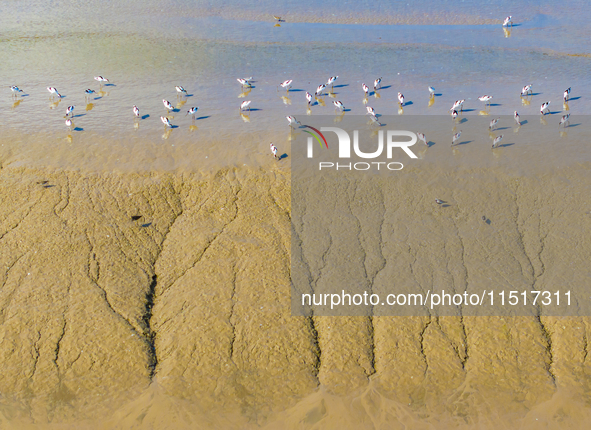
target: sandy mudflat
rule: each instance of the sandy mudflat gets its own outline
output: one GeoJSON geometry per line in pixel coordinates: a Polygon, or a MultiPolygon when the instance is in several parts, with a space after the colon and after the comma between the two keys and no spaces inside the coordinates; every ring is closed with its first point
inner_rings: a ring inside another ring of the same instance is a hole
{"type": "MultiPolygon", "coordinates": [[[[588,318],[520,317],[292,317],[290,300],[291,174],[280,165],[263,168],[221,169],[209,176],[171,173],[117,174],[4,166],[0,171],[0,334],[0,428],[5,429],[71,429],[317,428],[489,428],[579,428],[591,419],[587,331],[591,330],[588,318]]],[[[506,277],[550,284],[571,268],[573,284],[584,278],[590,251],[588,236],[591,218],[580,211],[580,197],[588,185],[584,165],[541,178],[547,192],[540,193],[538,180],[498,175],[493,196],[483,193],[492,176],[472,172],[464,193],[455,195],[452,216],[470,254],[471,207],[479,206],[477,188],[496,211],[508,211],[502,228],[521,236],[522,243],[513,242],[509,233],[505,251],[499,251],[498,271],[507,266],[506,277]],[[523,216],[526,210],[539,214],[534,218],[523,216]],[[508,192],[519,183],[517,197],[508,192]],[[519,254],[517,262],[501,259],[519,254]],[[569,248],[567,238],[580,237],[569,248]],[[540,250],[539,235],[544,236],[544,249],[540,250]],[[554,222],[564,216],[570,223],[554,222]]],[[[451,273],[458,264],[483,283],[481,259],[456,257],[452,234],[434,240],[432,255],[448,254],[451,273]]],[[[420,200],[402,198],[409,216],[425,210],[420,200]]],[[[436,186],[445,187],[445,181],[467,181],[466,172],[452,172],[436,186]]],[[[385,248],[384,259],[401,264],[400,250],[385,248]]],[[[418,176],[412,180],[414,190],[435,186],[418,176]]],[[[435,214],[433,223],[445,223],[446,214],[435,214]]],[[[385,209],[402,208],[384,199],[385,209]]],[[[398,270],[399,276],[422,277],[398,270]]],[[[405,181],[397,189],[405,197],[405,181]]],[[[425,219],[415,227],[424,232],[425,219]]]]}

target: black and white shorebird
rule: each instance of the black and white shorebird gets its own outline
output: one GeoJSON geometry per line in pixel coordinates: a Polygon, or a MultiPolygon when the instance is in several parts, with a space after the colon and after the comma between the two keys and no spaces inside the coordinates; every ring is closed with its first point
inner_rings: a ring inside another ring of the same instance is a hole
{"type": "Polygon", "coordinates": [[[195,116],[199,108],[197,107],[192,107],[187,111],[186,116],[190,114],[193,120],[195,119],[195,116]]]}
{"type": "Polygon", "coordinates": [[[435,89],[431,86],[429,86],[428,89],[430,97],[434,97],[435,91],[435,89]]]}
{"type": "Polygon", "coordinates": [[[547,110],[549,114],[549,107],[550,101],[549,101],[542,103],[542,104],[540,108],[540,112],[543,116],[544,115],[546,110],[547,110]]]}
{"type": "Polygon", "coordinates": [[[439,199],[435,199],[435,201],[437,205],[441,205],[445,203],[443,200],[439,199]]]}
{"type": "Polygon", "coordinates": [[[376,89],[381,89],[381,85],[382,77],[378,78],[374,81],[374,91],[378,90],[376,89]]]}
{"type": "Polygon", "coordinates": [[[56,88],[52,87],[47,87],[47,89],[53,97],[54,95],[60,98],[62,97],[56,88]]]}
{"type": "Polygon", "coordinates": [[[321,96],[323,92],[326,88],[326,85],[324,84],[320,84],[317,88],[315,94],[317,97],[321,96]]]}
{"type": "Polygon", "coordinates": [[[67,107],[65,116],[67,117],[67,115],[68,117],[71,113],[73,117],[73,111],[75,108],[76,107],[72,105],[67,107]]]}
{"type": "Polygon", "coordinates": [[[313,98],[312,94],[311,94],[308,92],[306,92],[306,98],[308,106],[312,103],[313,98]]]}
{"type": "Polygon", "coordinates": [[[369,91],[370,91],[369,87],[364,83],[362,83],[362,88],[364,92],[366,97],[369,95],[369,91]]]}
{"type": "Polygon", "coordinates": [[[334,83],[338,78],[338,76],[331,76],[327,81],[326,86],[331,86],[331,89],[335,88],[334,87],[334,83]]]}
{"type": "Polygon", "coordinates": [[[276,146],[271,143],[270,144],[270,149],[275,159],[279,158],[277,156],[277,154],[278,150],[276,146]]]}
{"type": "Polygon", "coordinates": [[[248,109],[250,113],[250,107],[251,101],[249,100],[246,101],[243,101],[240,105],[240,106],[239,110],[242,111],[246,109],[248,109]]]}
{"type": "Polygon", "coordinates": [[[451,116],[454,121],[458,116],[459,115],[457,111],[457,109],[456,111],[455,109],[451,111],[451,116]]]}
{"type": "Polygon", "coordinates": [[[373,107],[367,106],[366,105],[367,114],[371,115],[375,117],[377,117],[375,111],[373,107]]]}
{"type": "Polygon", "coordinates": [[[520,126],[522,125],[520,120],[520,116],[517,111],[514,111],[514,119],[517,125],[520,126]]]}
{"type": "Polygon", "coordinates": [[[93,94],[97,93],[96,92],[95,90],[90,89],[86,89],[85,92],[85,97],[88,98],[93,94]]]}
{"type": "Polygon", "coordinates": [[[301,122],[297,120],[294,116],[286,116],[286,118],[291,128],[295,128],[296,125],[301,125],[301,122]]]}
{"type": "Polygon", "coordinates": [[[65,121],[65,125],[69,128],[71,129],[72,124],[72,120],[69,118],[68,117],[65,121]]]}
{"type": "Polygon", "coordinates": [[[237,78],[237,80],[241,85],[243,87],[249,87],[253,86],[251,84],[252,77],[250,78],[237,78]]]}
{"type": "Polygon", "coordinates": [[[399,104],[401,107],[404,106],[404,95],[400,92],[398,92],[398,96],[397,96],[399,103],[399,104]]]}
{"type": "Polygon", "coordinates": [[[492,149],[493,147],[493,149],[498,147],[499,143],[502,141],[503,137],[503,135],[498,135],[493,141],[492,149]]]}
{"type": "Polygon", "coordinates": [[[140,114],[139,109],[136,105],[133,105],[133,111],[135,118],[139,118],[140,114]]]}
{"type": "Polygon", "coordinates": [[[512,16],[507,16],[504,20],[502,26],[504,27],[511,26],[512,28],[512,16]]]}
{"type": "Polygon", "coordinates": [[[187,95],[187,91],[181,86],[175,86],[176,91],[181,95],[187,95]]]}
{"type": "Polygon", "coordinates": [[[457,111],[458,109],[461,111],[463,111],[463,103],[466,101],[463,99],[461,100],[456,100],[450,109],[450,111],[457,111]]]}
{"type": "Polygon", "coordinates": [[[485,103],[485,106],[490,106],[490,102],[493,98],[493,96],[487,95],[483,95],[478,98],[480,101],[485,103]]]}
{"type": "Polygon", "coordinates": [[[562,124],[562,126],[566,127],[567,122],[570,126],[570,120],[569,122],[570,114],[570,113],[563,116],[562,117],[559,123],[559,128],[562,124]]]}
{"type": "Polygon", "coordinates": [[[530,85],[526,85],[522,88],[521,93],[522,97],[524,95],[529,95],[533,94],[533,92],[532,88],[533,84],[528,84],[530,85]]]}
{"type": "Polygon", "coordinates": [[[174,110],[174,106],[168,101],[165,99],[162,100],[164,106],[167,110],[169,112],[174,110]]]}
{"type": "Polygon", "coordinates": [[[570,94],[571,90],[571,87],[569,87],[569,88],[565,90],[563,94],[563,98],[564,102],[567,102],[569,99],[570,94]]]}
{"type": "Polygon", "coordinates": [[[101,84],[101,87],[103,83],[107,83],[110,81],[102,76],[97,76],[93,78],[101,84]]]}
{"type": "Polygon", "coordinates": [[[342,112],[343,111],[345,110],[345,107],[342,102],[337,100],[338,101],[333,101],[333,105],[335,106],[335,110],[337,110],[337,109],[342,112]]]}
{"type": "Polygon", "coordinates": [[[20,92],[20,93],[24,92],[17,86],[11,86],[10,88],[12,92],[12,95],[15,96],[20,92]]]}
{"type": "Polygon", "coordinates": [[[461,129],[459,132],[455,133],[452,137],[452,146],[459,140],[462,132],[461,129]]]}
{"type": "Polygon", "coordinates": [[[161,116],[160,118],[165,127],[167,127],[172,128],[172,124],[171,124],[169,119],[167,117],[161,116]]]}
{"type": "Polygon", "coordinates": [[[419,140],[423,142],[426,146],[427,144],[427,142],[425,134],[420,132],[417,132],[417,136],[419,140]]]}
{"type": "Polygon", "coordinates": [[[279,84],[280,85],[276,88],[280,87],[279,86],[288,91],[291,87],[291,82],[292,84],[293,80],[286,80],[279,84]]]}
{"type": "Polygon", "coordinates": [[[489,126],[489,130],[494,130],[494,129],[500,120],[500,118],[496,118],[496,119],[491,120],[489,126]]]}

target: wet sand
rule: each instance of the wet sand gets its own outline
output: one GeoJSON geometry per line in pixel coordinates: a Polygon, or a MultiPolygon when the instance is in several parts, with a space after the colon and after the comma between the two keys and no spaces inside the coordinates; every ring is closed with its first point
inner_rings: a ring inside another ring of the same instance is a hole
{"type": "MultiPolygon", "coordinates": [[[[3,364],[1,422],[3,428],[195,428],[196,423],[202,428],[418,428],[541,428],[578,428],[590,418],[587,348],[588,318],[525,317],[291,317],[290,307],[291,178],[286,164],[271,162],[265,168],[223,168],[204,175],[161,173],[111,173],[6,166],[0,170],[2,204],[0,242],[1,360],[3,364]]],[[[454,212],[426,215],[423,199],[411,199],[401,183],[397,193],[405,205],[384,203],[385,211],[404,208],[401,218],[431,217],[434,231],[453,221],[459,230],[420,251],[460,266],[448,270],[461,283],[486,283],[486,273],[476,281],[483,268],[479,242],[493,239],[470,232],[480,228],[481,204],[499,216],[503,231],[514,232],[522,239],[502,241],[506,249],[496,253],[494,266],[501,276],[555,285],[572,269],[573,283],[585,282],[585,263],[591,255],[590,243],[583,239],[590,229],[591,217],[581,212],[577,199],[589,184],[581,179],[589,167],[564,169],[542,181],[548,185],[546,197],[541,196],[538,180],[483,170],[449,172],[438,186],[470,180],[471,185],[453,194],[454,212]],[[464,243],[466,258],[456,256],[456,232],[464,243]],[[574,234],[582,240],[569,247],[574,234]]],[[[402,271],[404,251],[379,241],[384,258],[402,281],[422,281],[421,271],[402,271]]],[[[393,234],[422,242],[426,219],[393,234]]],[[[433,192],[433,182],[418,174],[407,182],[418,194],[433,192]]]]}

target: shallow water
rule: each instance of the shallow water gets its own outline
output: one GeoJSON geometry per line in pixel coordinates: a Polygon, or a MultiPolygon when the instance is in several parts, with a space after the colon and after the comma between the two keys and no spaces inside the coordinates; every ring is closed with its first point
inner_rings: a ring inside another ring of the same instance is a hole
{"type": "MultiPolygon", "coordinates": [[[[494,96],[490,115],[509,114],[518,109],[521,115],[536,114],[542,101],[551,100],[553,106],[560,106],[563,89],[573,87],[569,111],[575,114],[591,114],[591,99],[588,94],[591,59],[588,39],[589,25],[582,25],[586,11],[578,2],[566,11],[549,3],[503,3],[491,9],[467,1],[460,10],[471,19],[452,20],[435,18],[406,25],[351,25],[346,16],[365,13],[366,3],[326,3],[326,10],[333,10],[334,17],[324,19],[311,4],[287,2],[277,5],[304,18],[295,23],[288,19],[277,27],[263,14],[271,5],[259,4],[245,8],[229,2],[218,10],[203,2],[197,5],[124,2],[115,8],[88,1],[74,7],[47,2],[19,3],[12,9],[7,1],[3,7],[0,61],[7,85],[16,84],[25,90],[24,96],[14,100],[7,89],[0,106],[4,129],[10,128],[28,142],[24,152],[51,150],[51,163],[63,167],[84,167],[85,156],[71,161],[69,144],[80,145],[83,153],[99,143],[106,148],[100,165],[107,169],[148,169],[156,167],[148,158],[173,159],[181,146],[183,163],[200,168],[200,163],[261,165],[269,162],[267,142],[272,141],[285,153],[291,153],[286,115],[333,115],[332,100],[341,100],[348,109],[346,115],[366,113],[361,83],[371,84],[376,77],[383,77],[382,89],[365,102],[382,114],[424,115],[445,114],[455,99],[466,99],[467,116],[483,109],[477,97],[486,93],[494,96]],[[304,92],[312,92],[331,75],[339,76],[332,94],[307,109],[304,92]],[[517,25],[507,32],[497,23],[480,22],[476,25],[464,25],[494,15],[499,20],[509,8],[517,25]],[[179,108],[169,116],[175,128],[165,131],[159,117],[166,114],[161,101],[166,98],[179,108]],[[92,77],[101,74],[111,80],[96,97],[85,100],[84,88],[100,89],[92,77]],[[67,105],[75,105],[74,130],[69,133],[63,118],[67,105]],[[242,91],[235,78],[254,76],[253,89],[242,91]],[[534,83],[534,97],[520,100],[520,88],[527,83],[534,83]],[[65,97],[61,100],[50,100],[46,86],[55,86],[65,97]],[[397,110],[396,93],[401,90],[408,101],[402,113],[397,110]],[[242,100],[252,100],[252,111],[240,116],[238,106],[242,100]],[[286,79],[294,79],[292,91],[277,91],[277,84],[286,79]],[[191,96],[178,99],[173,86],[183,84],[191,96]],[[158,148],[152,157],[142,157],[142,144],[158,148]],[[130,108],[138,104],[143,119],[135,123],[130,108]],[[195,122],[184,112],[191,106],[200,107],[195,122]],[[426,88],[434,85],[437,95],[431,103],[426,88]],[[120,164],[122,157],[134,153],[133,162],[120,164]]],[[[429,2],[407,6],[405,2],[372,4],[378,14],[396,22],[427,10],[430,17],[446,16],[449,5],[429,2]]],[[[159,166],[167,170],[182,167],[173,161],[159,166]]],[[[11,149],[11,154],[2,156],[9,164],[19,150],[11,149]]],[[[40,158],[33,156],[23,158],[36,165],[40,158]]]]}

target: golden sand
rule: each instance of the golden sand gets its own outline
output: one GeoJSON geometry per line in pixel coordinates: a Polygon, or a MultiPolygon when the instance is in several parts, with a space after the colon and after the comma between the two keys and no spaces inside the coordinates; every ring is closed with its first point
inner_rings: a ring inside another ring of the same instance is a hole
{"type": "MultiPolygon", "coordinates": [[[[271,429],[476,428],[578,428],[590,420],[587,342],[588,318],[522,317],[291,317],[290,300],[291,178],[280,164],[266,168],[219,169],[210,176],[174,173],[105,173],[5,166],[0,172],[0,356],[4,375],[0,380],[0,428],[5,429],[124,429],[264,428],[271,429]]],[[[453,211],[433,216],[436,225],[454,221],[470,257],[463,260],[464,270],[478,277],[483,266],[476,249],[485,237],[470,232],[472,227],[480,228],[481,204],[485,204],[509,237],[493,266],[509,275],[547,283],[584,281],[591,248],[588,239],[591,217],[580,211],[580,198],[585,190],[587,170],[579,166],[540,179],[499,176],[491,186],[491,174],[454,172],[437,184],[417,178],[399,183],[400,206],[383,199],[385,211],[398,207],[401,216],[416,216],[429,210],[408,194],[407,186],[426,193],[428,188],[445,186],[445,181],[480,181],[464,184],[465,193],[455,193],[453,211]],[[513,273],[529,257],[531,268],[513,273]],[[514,267],[514,257],[525,259],[514,267]],[[521,243],[510,237],[521,234],[521,243]]],[[[451,232],[442,251],[436,239],[428,252],[457,264],[451,232]]],[[[395,263],[404,258],[399,249],[384,247],[384,259],[395,263]]],[[[426,220],[405,226],[410,238],[423,232],[426,220]]]]}

